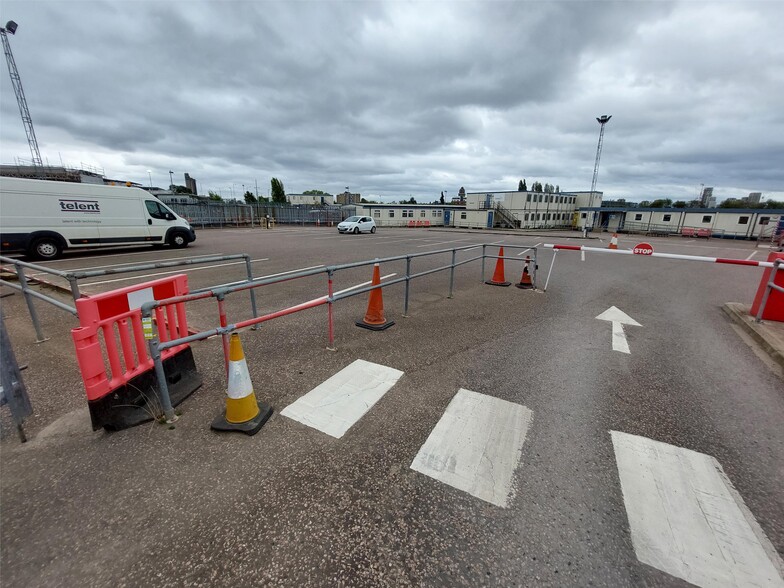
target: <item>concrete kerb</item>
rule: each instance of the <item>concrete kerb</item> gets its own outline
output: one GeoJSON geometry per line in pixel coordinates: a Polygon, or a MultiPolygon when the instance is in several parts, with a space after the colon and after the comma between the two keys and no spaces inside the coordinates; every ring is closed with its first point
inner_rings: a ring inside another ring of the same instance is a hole
{"type": "Polygon", "coordinates": [[[726,314],[748,334],[753,340],[757,342],[768,355],[784,369],[784,322],[770,321],[756,322],[754,317],[750,315],[750,305],[739,303],[725,303],[722,308],[726,314]]]}

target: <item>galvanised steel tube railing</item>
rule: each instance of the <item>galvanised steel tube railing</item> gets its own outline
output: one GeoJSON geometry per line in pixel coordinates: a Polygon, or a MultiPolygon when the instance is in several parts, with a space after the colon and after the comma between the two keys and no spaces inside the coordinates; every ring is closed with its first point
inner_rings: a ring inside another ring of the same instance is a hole
{"type": "MultiPolygon", "coordinates": [[[[234,285],[218,287],[192,294],[170,298],[165,300],[145,302],[141,307],[143,320],[151,318],[154,311],[159,307],[212,297],[217,299],[219,310],[219,327],[177,339],[161,342],[156,326],[148,342],[155,367],[161,401],[167,420],[177,420],[170,402],[161,356],[161,351],[180,345],[206,339],[218,335],[222,337],[225,366],[228,371],[228,336],[231,332],[323,305],[328,305],[328,333],[329,341],[327,349],[334,350],[334,331],[332,305],[337,301],[396,284],[405,283],[404,316],[407,316],[411,280],[450,269],[449,298],[453,298],[454,268],[482,259],[482,281],[484,281],[484,258],[497,259],[501,256],[487,255],[486,247],[496,245],[482,245],[484,254],[457,262],[456,256],[458,251],[477,249],[476,244],[434,251],[388,257],[310,269],[279,276],[234,285]],[[287,308],[234,323],[228,323],[224,300],[228,294],[286,282],[326,273],[327,279],[327,295],[287,308]],[[333,275],[339,271],[402,260],[406,260],[406,272],[404,276],[375,285],[355,287],[338,293],[333,293],[333,275]],[[438,255],[451,252],[451,264],[411,274],[411,259],[438,255]]],[[[503,245],[507,248],[533,250],[533,263],[536,268],[536,246],[503,245]]],[[[511,261],[527,262],[527,259],[505,258],[511,261]]]]}

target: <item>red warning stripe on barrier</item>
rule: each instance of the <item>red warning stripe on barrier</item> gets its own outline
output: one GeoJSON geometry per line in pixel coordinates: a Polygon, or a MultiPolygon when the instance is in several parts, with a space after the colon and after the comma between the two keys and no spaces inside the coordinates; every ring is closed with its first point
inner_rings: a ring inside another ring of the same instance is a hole
{"type": "MultiPolygon", "coordinates": [[[[720,258],[669,253],[664,253],[652,252],[643,256],[647,258],[654,257],[683,260],[695,261],[757,267],[773,267],[773,263],[764,261],[757,261],[726,258],[720,258]]],[[[612,249],[593,247],[557,244],[544,244],[544,248],[549,248],[557,250],[567,250],[584,251],[611,254],[621,254],[628,255],[633,254],[633,251],[620,249],[616,250],[612,249]]],[[[644,257],[640,255],[637,257],[644,257]]]]}

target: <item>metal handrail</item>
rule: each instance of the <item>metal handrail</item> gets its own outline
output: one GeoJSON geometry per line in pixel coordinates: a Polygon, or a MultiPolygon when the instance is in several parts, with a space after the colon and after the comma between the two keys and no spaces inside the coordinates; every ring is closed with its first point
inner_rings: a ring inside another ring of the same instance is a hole
{"type": "MultiPolygon", "coordinates": [[[[161,404],[168,421],[177,420],[170,399],[162,359],[162,350],[220,335],[222,339],[226,369],[229,363],[228,354],[229,334],[240,329],[253,326],[291,314],[324,305],[328,306],[328,350],[334,350],[333,304],[337,301],[405,282],[404,309],[403,317],[408,315],[410,280],[450,269],[449,298],[453,298],[454,276],[455,268],[478,260],[482,260],[482,281],[484,281],[484,258],[499,258],[499,256],[488,255],[486,248],[500,246],[496,244],[482,244],[482,254],[459,262],[455,259],[458,252],[478,248],[478,245],[469,245],[434,251],[394,256],[304,270],[280,276],[233,285],[229,285],[171,298],[143,303],[140,308],[143,322],[151,327],[151,335],[147,335],[150,355],[154,363],[161,404]],[[234,323],[228,322],[225,306],[225,298],[229,294],[313,276],[327,274],[327,295],[284,309],[234,323]],[[152,323],[153,311],[159,307],[205,299],[211,297],[217,300],[220,326],[176,339],[161,342],[158,333],[158,326],[152,323]],[[358,287],[339,293],[333,293],[333,275],[339,271],[401,260],[406,260],[406,272],[404,276],[375,285],[358,287]],[[451,264],[415,273],[411,272],[411,259],[438,255],[451,252],[451,264]]],[[[535,275],[537,247],[533,246],[503,244],[506,248],[531,250],[534,258],[503,258],[507,260],[533,264],[532,280],[535,285],[535,275]]]]}

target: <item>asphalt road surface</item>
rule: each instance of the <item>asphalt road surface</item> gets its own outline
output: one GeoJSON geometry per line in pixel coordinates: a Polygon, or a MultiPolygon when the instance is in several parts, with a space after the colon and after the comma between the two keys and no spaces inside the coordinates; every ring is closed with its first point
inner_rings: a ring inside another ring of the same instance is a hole
{"type": "MultiPolygon", "coordinates": [[[[335,304],[336,352],[326,351],[326,310],[322,307],[274,321],[241,335],[256,396],[274,406],[276,413],[256,437],[214,434],[208,424],[222,410],[226,391],[221,343],[214,339],[193,345],[204,386],[179,407],[183,414],[174,429],[152,423],[116,433],[92,432],[84,421],[84,395],[68,331],[76,322],[59,310],[39,305],[42,325],[51,340],[37,346],[21,296],[2,299],[6,322],[37,413],[27,424],[32,440],[23,446],[7,432],[2,444],[2,582],[4,586],[205,585],[324,586],[781,586],[784,541],[784,381],[735,330],[720,308],[724,302],[751,302],[762,274],[755,268],[597,253],[558,252],[547,292],[541,292],[553,255],[541,243],[583,243],[573,232],[558,236],[381,229],[374,235],[339,236],[334,229],[200,230],[196,244],[185,250],[143,250],[72,255],[50,265],[62,269],[221,253],[249,253],[256,277],[303,268],[486,243],[505,245],[507,281],[518,282],[527,248],[538,244],[537,292],[483,285],[478,261],[457,270],[450,300],[448,272],[412,280],[408,317],[403,317],[403,285],[384,288],[385,315],[397,324],[378,334],[353,326],[365,312],[366,294],[335,304]],[[596,318],[613,306],[637,323],[620,326],[596,318]]],[[[661,252],[763,260],[768,252],[745,242],[646,238],[661,252]]],[[[327,294],[322,276],[258,289],[260,311],[276,310],[327,294]]],[[[243,279],[243,265],[187,270],[192,289],[243,279]]],[[[217,325],[217,310],[211,300],[188,308],[190,323],[203,330],[217,325]]],[[[124,275],[86,280],[83,289],[93,293],[135,283],[124,275]]],[[[370,267],[337,273],[335,290],[370,280],[370,267]]],[[[248,297],[237,295],[228,302],[230,321],[248,317],[248,297]]],[[[452,255],[412,260],[414,272],[446,264],[452,255]]],[[[381,273],[403,275],[405,262],[382,264],[381,273]]],[[[639,241],[622,235],[619,247],[628,249],[639,241]]],[[[586,244],[606,247],[607,235],[586,244]]],[[[459,253],[459,260],[481,253],[480,249],[459,253]]]]}

